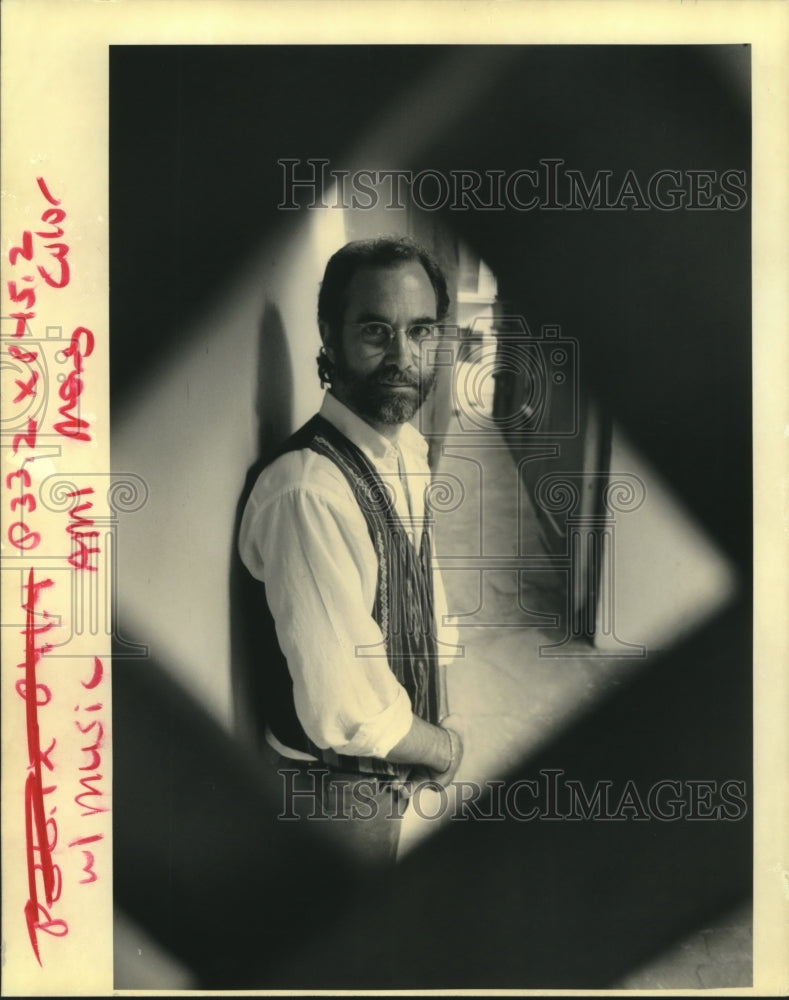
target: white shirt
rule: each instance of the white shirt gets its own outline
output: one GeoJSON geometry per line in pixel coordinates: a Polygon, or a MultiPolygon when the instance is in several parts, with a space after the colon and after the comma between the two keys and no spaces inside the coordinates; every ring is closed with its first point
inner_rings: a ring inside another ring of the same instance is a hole
{"type": "MultiPolygon", "coordinates": [[[[306,449],[284,454],[265,469],[256,482],[242,517],[239,544],[241,557],[251,574],[264,582],[279,641],[293,680],[295,709],[304,730],[316,745],[347,755],[385,757],[410,729],[413,710],[407,693],[389,668],[382,632],[372,616],[377,585],[378,562],[365,519],[342,471],[328,458],[306,449]]],[[[430,483],[426,441],[410,423],[402,424],[396,443],[389,441],[327,392],[320,411],[322,416],[359,447],[394,494],[395,508],[407,530],[412,529],[418,547],[424,516],[424,490],[430,483]],[[407,499],[398,470],[398,452],[406,474],[409,494],[407,499]]],[[[438,642],[444,664],[455,654],[456,631],[445,624],[446,603],[439,573],[434,569],[434,595],[438,642]]],[[[267,736],[277,749],[293,757],[304,756],[279,744],[267,736]]]]}

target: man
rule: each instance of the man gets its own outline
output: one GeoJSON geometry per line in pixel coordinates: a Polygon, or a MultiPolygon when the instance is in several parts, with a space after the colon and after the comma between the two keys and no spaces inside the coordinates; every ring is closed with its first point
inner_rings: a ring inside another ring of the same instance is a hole
{"type": "Polygon", "coordinates": [[[319,294],[318,317],[322,347],[317,361],[322,385],[330,384],[319,413],[289,440],[255,483],[242,519],[240,553],[251,574],[264,582],[281,654],[262,666],[268,676],[266,739],[277,755],[286,797],[282,816],[336,817],[331,829],[358,858],[373,862],[393,860],[411,778],[426,776],[443,787],[451,782],[464,752],[459,734],[446,722],[440,658],[455,647],[441,631],[445,607],[440,580],[432,569],[430,539],[425,527],[425,490],[430,481],[425,440],[410,422],[436,382],[423,350],[449,308],[446,280],[430,253],[406,237],[381,237],[347,244],[329,260],[319,294]]]}

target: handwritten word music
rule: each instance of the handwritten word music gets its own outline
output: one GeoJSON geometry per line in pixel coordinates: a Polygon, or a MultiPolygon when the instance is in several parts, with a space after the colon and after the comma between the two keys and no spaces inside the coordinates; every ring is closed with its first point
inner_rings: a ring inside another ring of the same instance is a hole
{"type": "MultiPolygon", "coordinates": [[[[104,778],[98,770],[101,766],[101,751],[104,745],[104,726],[102,720],[95,715],[87,715],[84,721],[76,720],[74,724],[82,735],[92,734],[91,741],[80,749],[82,753],[89,756],[88,761],[79,767],[79,772],[92,771],[93,773],[80,779],[79,784],[83,790],[74,797],[74,801],[83,809],[81,816],[88,817],[108,811],[106,807],[92,804],[86,800],[103,795],[101,789],[95,786],[104,778]]],[[[78,847],[82,849],[84,865],[82,870],[86,877],[79,880],[81,884],[90,884],[98,880],[98,874],[94,871],[95,857],[93,851],[88,849],[85,845],[97,843],[103,839],[103,834],[99,832],[77,837],[69,842],[69,848],[78,847]]],[[[96,656],[91,679],[80,683],[86,690],[93,691],[101,685],[104,674],[103,663],[96,656]]],[[[82,708],[78,705],[74,707],[74,712],[97,713],[102,712],[103,704],[100,700],[82,708]]]]}

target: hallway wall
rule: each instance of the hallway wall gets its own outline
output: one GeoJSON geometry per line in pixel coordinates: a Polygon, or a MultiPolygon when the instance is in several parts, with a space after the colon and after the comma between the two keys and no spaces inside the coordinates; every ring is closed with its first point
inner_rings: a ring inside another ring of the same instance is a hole
{"type": "Polygon", "coordinates": [[[147,482],[150,497],[141,511],[121,518],[118,591],[125,638],[143,643],[226,725],[231,719],[229,579],[236,507],[247,471],[262,450],[280,442],[317,409],[321,396],[314,360],[319,342],[315,317],[315,300],[328,246],[342,239],[342,217],[320,213],[299,220],[287,237],[265,243],[235,278],[218,290],[210,307],[190,328],[176,335],[181,346],[153,380],[138,387],[113,425],[113,466],[116,472],[134,472],[147,482]]]}

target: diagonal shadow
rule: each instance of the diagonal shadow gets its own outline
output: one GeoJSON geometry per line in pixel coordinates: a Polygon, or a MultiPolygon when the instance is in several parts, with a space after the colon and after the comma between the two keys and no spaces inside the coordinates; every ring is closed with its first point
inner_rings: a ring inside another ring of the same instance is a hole
{"type": "MultiPolygon", "coordinates": [[[[526,822],[510,817],[488,822],[478,816],[455,822],[415,851],[389,875],[370,881],[329,852],[316,828],[299,829],[277,821],[277,783],[197,706],[156,664],[117,660],[114,669],[115,902],[196,973],[205,988],[604,988],[704,921],[749,897],[751,889],[751,819],[550,820],[526,822]]],[[[618,791],[631,779],[643,797],[656,780],[680,781],[686,802],[691,782],[752,781],[741,769],[750,738],[749,610],[745,603],[728,609],[518,769],[509,779],[538,779],[542,770],[562,771],[591,791],[596,781],[609,780],[618,791]]]]}

